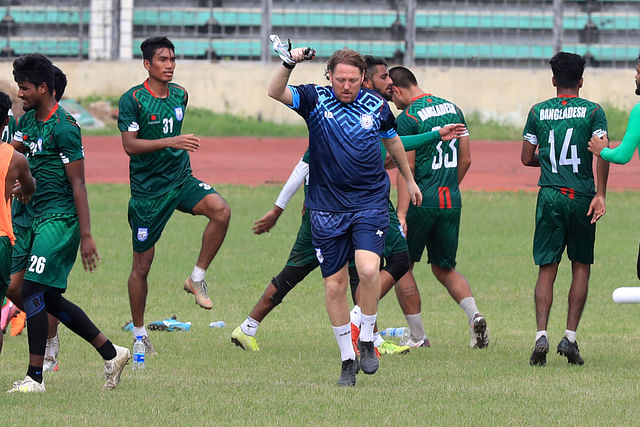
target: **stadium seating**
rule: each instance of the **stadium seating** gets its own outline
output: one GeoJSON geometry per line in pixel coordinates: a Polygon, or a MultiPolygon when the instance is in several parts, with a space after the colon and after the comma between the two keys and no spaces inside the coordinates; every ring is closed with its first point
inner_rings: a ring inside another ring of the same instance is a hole
{"type": "Polygon", "coordinates": [[[44,6],[41,1],[38,5],[28,4],[18,4],[6,7],[0,7],[0,56],[11,57],[37,51],[53,57],[75,57],[86,58],[89,50],[88,29],[90,14],[87,1],[86,7],[78,7],[77,0],[74,5],[44,6]]]}
{"type": "MultiPolygon", "coordinates": [[[[414,52],[416,63],[458,64],[463,63],[510,65],[527,62],[544,62],[554,53],[552,0],[528,1],[418,0],[415,17],[416,33],[414,52]]],[[[185,58],[258,60],[261,55],[263,38],[261,0],[134,0],[133,20],[134,56],[141,56],[137,47],[147,36],[160,34],[167,35],[175,42],[178,55],[185,58]]],[[[390,0],[356,0],[349,2],[302,0],[273,0],[271,31],[290,38],[298,45],[310,45],[316,48],[320,57],[346,45],[365,53],[400,61],[405,50],[404,33],[406,24],[404,1],[390,0]]],[[[3,55],[8,56],[38,50],[52,56],[88,57],[89,47],[90,0],[52,0],[53,6],[34,0],[10,0],[11,5],[0,7],[0,48],[3,55]]],[[[637,57],[638,49],[635,42],[640,36],[640,0],[565,0],[563,26],[564,34],[563,49],[590,55],[592,61],[604,64],[628,64],[637,57]]]]}

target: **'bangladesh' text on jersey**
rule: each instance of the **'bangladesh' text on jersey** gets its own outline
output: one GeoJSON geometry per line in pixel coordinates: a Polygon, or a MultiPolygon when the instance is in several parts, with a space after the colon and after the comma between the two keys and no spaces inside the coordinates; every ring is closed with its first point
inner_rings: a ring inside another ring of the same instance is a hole
{"type": "Polygon", "coordinates": [[[395,128],[395,120],[385,100],[378,93],[362,88],[355,101],[348,104],[341,103],[335,96],[331,87],[322,87],[311,84],[299,86],[288,86],[293,96],[292,108],[305,119],[309,130],[309,190],[305,203],[307,208],[335,212],[351,212],[363,209],[387,209],[389,193],[389,179],[384,169],[383,160],[380,153],[380,138],[391,138],[397,135],[395,128]]]}
{"type": "MultiPolygon", "coordinates": [[[[166,138],[180,135],[183,120],[188,100],[188,94],[184,88],[174,83],[169,83],[167,98],[157,98],[150,88],[147,80],[144,83],[133,87],[120,98],[119,106],[118,127],[121,132],[137,132],[137,139],[152,140],[166,138]]],[[[138,198],[153,198],[159,196],[184,183],[191,174],[189,155],[185,150],[169,148],[165,148],[157,151],[130,156],[130,184],[132,196],[138,198]]]]}
{"type": "Polygon", "coordinates": [[[607,130],[607,124],[605,114],[601,106],[585,99],[573,96],[559,96],[542,102],[533,106],[530,110],[523,134],[523,140],[538,146],[538,156],[541,168],[541,173],[538,185],[554,187],[566,191],[572,198],[576,195],[592,198],[595,194],[595,189],[592,165],[592,155],[588,150],[588,143],[592,135],[602,136],[607,130]]]}
{"type": "Polygon", "coordinates": [[[23,143],[28,150],[28,161],[32,174],[36,180],[36,190],[32,197],[33,210],[36,217],[46,214],[54,213],[65,214],[76,214],[73,190],[67,178],[65,165],[84,158],[80,128],[73,117],[57,103],[45,120],[39,121],[36,117],[36,110],[28,111],[18,119],[14,140],[23,143]]]}
{"type": "MultiPolygon", "coordinates": [[[[458,180],[458,157],[459,143],[457,139],[449,141],[440,141],[436,145],[432,144],[424,145],[415,151],[415,179],[423,195],[422,207],[429,208],[461,208],[461,198],[458,180]]],[[[454,104],[444,99],[428,94],[424,94],[414,98],[409,106],[397,117],[398,131],[400,135],[414,135],[439,129],[449,124],[458,123],[466,124],[462,111],[454,104]]]]}

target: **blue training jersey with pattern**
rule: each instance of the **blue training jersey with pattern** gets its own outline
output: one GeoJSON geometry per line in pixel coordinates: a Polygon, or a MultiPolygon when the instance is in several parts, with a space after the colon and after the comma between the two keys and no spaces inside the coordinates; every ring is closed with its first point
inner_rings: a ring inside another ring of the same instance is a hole
{"type": "Polygon", "coordinates": [[[376,92],[362,88],[354,101],[347,104],[340,102],[335,96],[332,88],[310,84],[298,86],[287,86],[293,95],[292,109],[305,119],[309,132],[309,189],[304,205],[311,209],[335,212],[352,212],[367,209],[387,209],[390,184],[380,152],[380,138],[391,138],[397,135],[395,120],[386,101],[376,92]]]}

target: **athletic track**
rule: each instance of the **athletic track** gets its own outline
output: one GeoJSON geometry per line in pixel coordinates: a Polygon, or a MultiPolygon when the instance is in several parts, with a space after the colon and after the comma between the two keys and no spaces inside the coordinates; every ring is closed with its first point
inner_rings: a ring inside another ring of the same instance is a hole
{"type": "MultiPolygon", "coordinates": [[[[191,162],[194,175],[205,182],[215,185],[224,183],[249,185],[253,186],[284,183],[292,169],[306,149],[307,141],[302,138],[279,139],[275,138],[202,138],[200,149],[191,154],[191,162]]],[[[520,162],[521,142],[472,141],[472,165],[461,187],[468,190],[501,191],[536,190],[540,170],[522,166],[520,162]]],[[[119,137],[83,137],[86,159],[85,172],[88,183],[128,183],[128,158],[124,152],[119,137]]],[[[635,154],[632,160],[628,165],[611,165],[608,190],[640,190],[640,161],[635,154]]]]}

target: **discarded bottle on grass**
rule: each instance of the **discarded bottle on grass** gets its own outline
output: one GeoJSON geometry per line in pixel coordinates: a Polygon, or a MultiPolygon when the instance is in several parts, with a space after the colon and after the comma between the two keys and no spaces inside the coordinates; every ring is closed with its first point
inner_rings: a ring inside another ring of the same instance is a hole
{"type": "Polygon", "coordinates": [[[136,340],[133,346],[133,362],[132,369],[136,370],[140,369],[144,369],[145,365],[145,346],[142,340],[142,336],[136,336],[136,340]]]}
{"type": "Polygon", "coordinates": [[[380,332],[381,336],[388,338],[392,338],[400,343],[400,345],[404,345],[408,341],[409,335],[409,328],[405,327],[401,327],[397,328],[387,328],[381,331],[380,332]]]}
{"type": "Polygon", "coordinates": [[[215,322],[211,322],[210,325],[211,328],[221,328],[225,327],[225,322],[223,321],[213,321],[215,322]]]}

